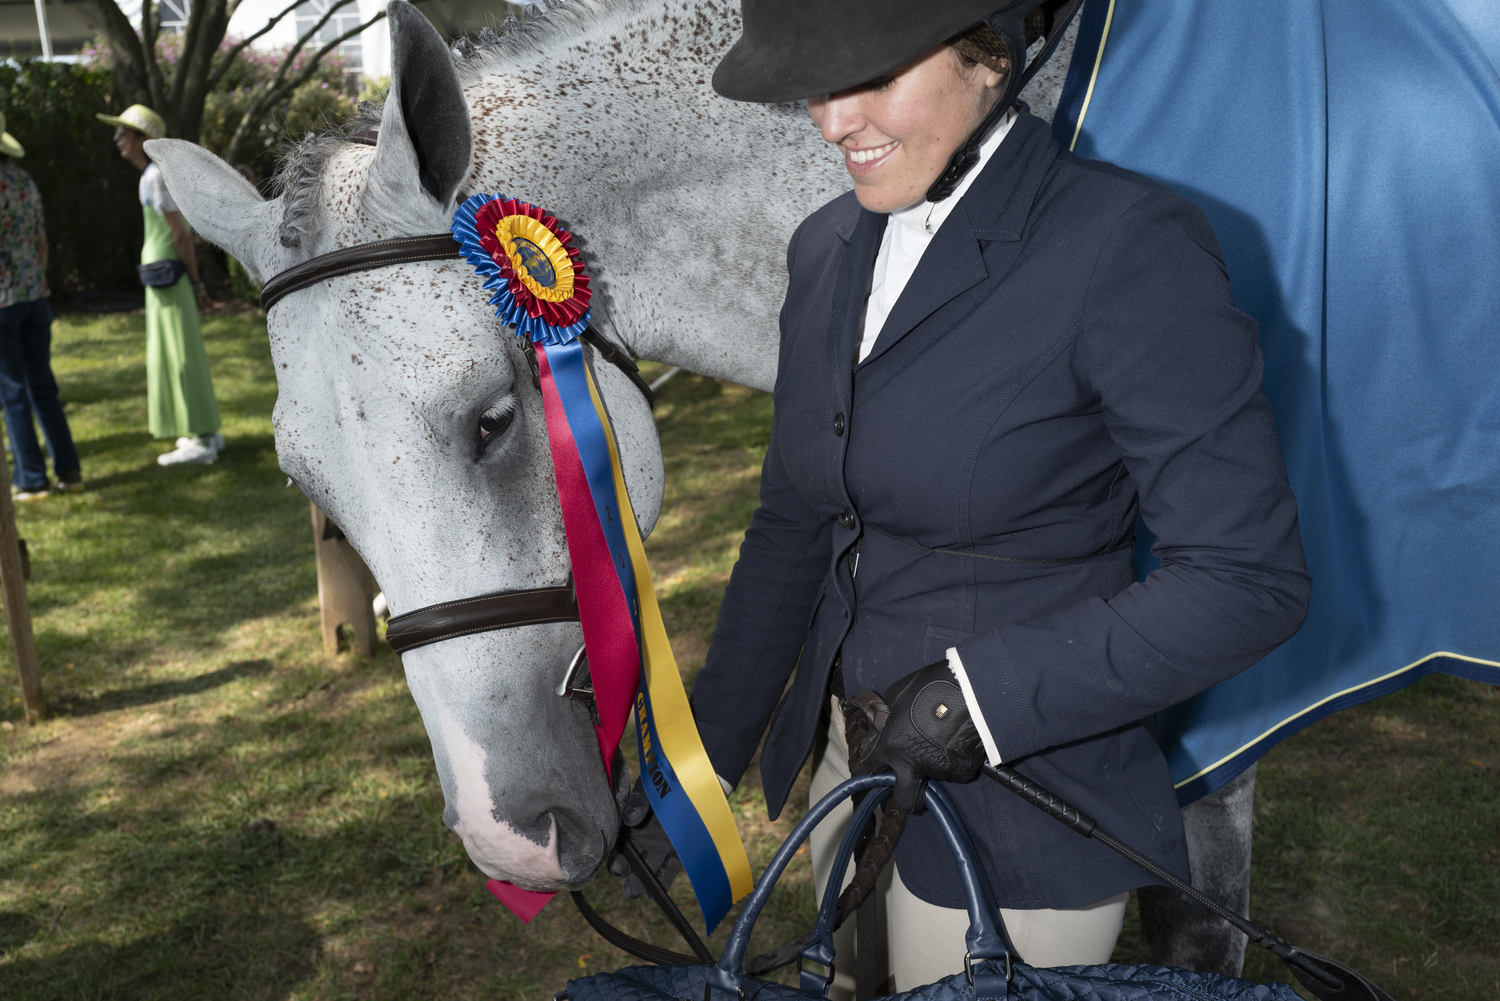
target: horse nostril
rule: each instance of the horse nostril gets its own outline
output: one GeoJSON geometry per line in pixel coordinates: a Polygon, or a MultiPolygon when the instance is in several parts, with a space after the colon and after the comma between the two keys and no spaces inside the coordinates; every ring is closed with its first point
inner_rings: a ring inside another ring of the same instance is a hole
{"type": "Polygon", "coordinates": [[[556,825],[557,851],[559,864],[565,880],[572,882],[590,877],[605,858],[608,847],[605,842],[605,834],[593,821],[575,814],[569,809],[553,810],[552,817],[556,825]]]}

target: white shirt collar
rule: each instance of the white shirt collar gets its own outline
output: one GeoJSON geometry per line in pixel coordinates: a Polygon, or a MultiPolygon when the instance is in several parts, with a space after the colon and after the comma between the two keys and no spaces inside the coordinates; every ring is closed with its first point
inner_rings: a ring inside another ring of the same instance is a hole
{"type": "Polygon", "coordinates": [[[923,201],[891,213],[891,220],[919,233],[930,236],[936,233],[985,167],[1006,136],[1017,117],[1015,109],[1011,108],[981,145],[979,161],[966,174],[959,185],[949,197],[940,202],[923,201]]]}

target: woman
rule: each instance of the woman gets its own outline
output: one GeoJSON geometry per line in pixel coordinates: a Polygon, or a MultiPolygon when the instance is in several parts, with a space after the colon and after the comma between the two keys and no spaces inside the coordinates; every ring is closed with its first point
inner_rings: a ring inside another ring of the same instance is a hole
{"type": "MultiPolygon", "coordinates": [[[[1021,85],[1022,21],[1038,0],[913,5],[834,0],[743,0],[745,33],[719,66],[713,84],[727,98],[764,102],[805,100],[811,119],[843,156],[855,189],[808,217],[790,242],[773,430],[757,509],[732,576],[692,705],[707,752],[726,784],[739,781],[768,729],[760,766],[769,812],[776,816],[809,753],[815,754],[814,799],[849,773],[841,699],[874,689],[893,711],[860,767],[897,772],[896,803],[917,805],[922,780],[943,780],[971,832],[1019,955],[1038,967],[1108,961],[1130,889],[1153,882],[1145,873],[976,775],[982,761],[1011,763],[1171,870],[1188,872],[1181,821],[1165,761],[1151,734],[1154,713],[1246,668],[1297,631],[1310,587],[1261,369],[1254,322],[1234,308],[1213,231],[1192,203],[1141,176],[1061,152],[1046,125],[1012,102],[1021,85]],[[1131,549],[1138,514],[1156,535],[1161,569],[1135,584],[1131,549]]],[[[966,920],[955,868],[930,817],[913,815],[898,848],[886,906],[891,968],[899,991],[963,970],[966,920]]],[[[815,874],[825,877],[837,836],[825,832],[813,845],[815,874]]],[[[630,833],[649,846],[650,824],[630,833]]]]}
{"type": "Polygon", "coordinates": [[[98,114],[97,119],[116,126],[114,140],[121,156],[142,171],[138,192],[144,218],[145,236],[141,259],[146,301],[148,403],[150,433],[158,439],[176,439],[176,449],[156,457],[161,466],[214,463],[223,447],[219,414],[199,324],[198,308],[208,306],[207,286],[201,281],[190,231],[157,168],[144,151],[146,140],[165,137],[165,123],[155,111],[138,103],[117,116],[98,114]]]}
{"type": "Polygon", "coordinates": [[[31,176],[15,162],[25,156],[25,150],[6,129],[5,115],[0,114],[0,395],[15,462],[12,477],[12,497],[17,500],[45,499],[51,492],[44,455],[37,440],[33,415],[40,420],[52,458],[58,491],[81,492],[84,488],[78,455],[50,366],[51,316],[45,275],[48,249],[40,194],[31,176]]]}

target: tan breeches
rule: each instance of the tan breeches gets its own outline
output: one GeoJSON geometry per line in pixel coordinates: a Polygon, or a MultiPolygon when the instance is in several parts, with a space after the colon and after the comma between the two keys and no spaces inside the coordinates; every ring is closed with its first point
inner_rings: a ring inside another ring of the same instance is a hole
{"type": "MultiPolygon", "coordinates": [[[[896,991],[906,991],[963,971],[968,918],[965,909],[940,907],[922,900],[905,887],[896,866],[889,866],[877,887],[883,896],[884,940],[879,943],[887,958],[884,975],[894,974],[896,991]]],[[[1079,909],[1001,909],[1001,916],[1013,945],[1029,965],[1040,967],[1094,964],[1108,962],[1121,929],[1128,895],[1123,893],[1079,909]]],[[[850,777],[842,714],[835,701],[830,723],[828,745],[814,769],[809,796],[812,804],[850,777]]],[[[852,820],[853,808],[846,800],[813,831],[809,840],[819,903],[837,850],[852,820]]],[[[837,1001],[854,996],[854,919],[835,932],[836,974],[830,997],[837,1001]]],[[[844,885],[853,877],[852,861],[842,881],[844,885]]]]}

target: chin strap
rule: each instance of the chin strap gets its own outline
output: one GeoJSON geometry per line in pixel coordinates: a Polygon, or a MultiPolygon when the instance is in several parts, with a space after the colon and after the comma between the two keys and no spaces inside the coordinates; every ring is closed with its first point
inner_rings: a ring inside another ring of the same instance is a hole
{"type": "MultiPolygon", "coordinates": [[[[975,130],[952,155],[946,167],[929,188],[925,199],[930,202],[940,202],[951,196],[966,175],[980,160],[980,148],[1024,88],[1053,54],[1083,0],[1067,0],[1053,15],[1043,48],[1021,74],[1014,73],[1014,57],[1005,90],[975,130]]],[[[1008,53],[1020,53],[1022,60],[1026,51],[1024,22],[1027,14],[1039,3],[1025,3],[984,18],[987,25],[1004,40],[1008,53]]]]}

